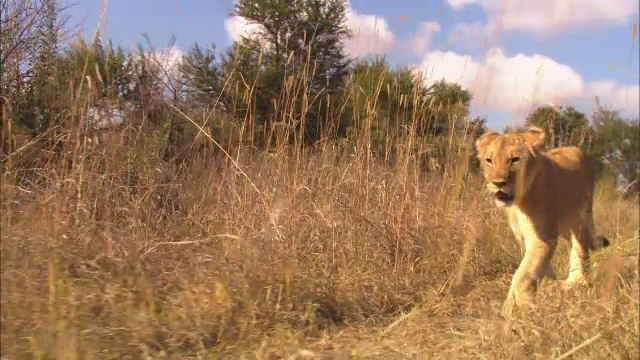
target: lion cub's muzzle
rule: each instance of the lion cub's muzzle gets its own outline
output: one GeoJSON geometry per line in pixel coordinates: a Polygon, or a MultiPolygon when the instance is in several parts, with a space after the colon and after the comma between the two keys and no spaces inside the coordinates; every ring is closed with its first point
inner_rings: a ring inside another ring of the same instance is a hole
{"type": "Polygon", "coordinates": [[[513,187],[509,185],[506,181],[492,181],[488,183],[488,188],[493,195],[494,195],[496,204],[500,207],[507,206],[511,205],[514,202],[515,198],[513,187]]]}
{"type": "Polygon", "coordinates": [[[500,190],[496,193],[495,194],[496,200],[500,201],[506,204],[509,204],[513,202],[515,198],[514,194],[505,192],[500,190]]]}

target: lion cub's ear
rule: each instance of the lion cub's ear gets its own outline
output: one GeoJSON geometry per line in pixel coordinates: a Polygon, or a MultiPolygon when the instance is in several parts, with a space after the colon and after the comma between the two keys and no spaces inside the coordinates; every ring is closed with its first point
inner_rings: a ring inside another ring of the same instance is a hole
{"type": "Polygon", "coordinates": [[[520,134],[524,141],[533,149],[538,149],[544,145],[546,138],[545,131],[540,128],[535,126],[531,126],[528,130],[520,134]]]}
{"type": "Polygon", "coordinates": [[[486,150],[486,148],[499,134],[495,131],[488,131],[482,135],[475,141],[475,145],[478,155],[478,157],[482,157],[486,150]]]}

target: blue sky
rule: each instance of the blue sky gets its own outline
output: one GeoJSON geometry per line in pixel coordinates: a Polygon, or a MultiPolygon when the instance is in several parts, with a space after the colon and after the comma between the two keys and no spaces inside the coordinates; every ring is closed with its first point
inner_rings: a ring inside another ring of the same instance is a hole
{"type": "MultiPolygon", "coordinates": [[[[348,25],[358,34],[357,42],[347,45],[353,55],[385,53],[392,64],[416,66],[426,71],[428,82],[440,79],[459,82],[475,94],[471,114],[487,116],[491,127],[500,129],[506,125],[521,121],[530,107],[542,103],[574,105],[589,115],[594,109],[594,98],[621,110],[627,116],[638,117],[638,37],[632,42],[632,24],[638,24],[638,0],[428,0],[421,2],[406,0],[351,0],[348,25]]],[[[228,18],[233,9],[233,0],[109,0],[101,26],[104,36],[125,47],[134,46],[146,31],[158,47],[166,46],[171,34],[175,35],[179,49],[185,50],[196,41],[202,44],[215,43],[219,50],[226,48],[238,33],[251,30],[242,20],[228,18]]],[[[71,23],[82,24],[85,38],[90,39],[98,24],[103,0],[77,0],[71,9],[71,23]]]]}

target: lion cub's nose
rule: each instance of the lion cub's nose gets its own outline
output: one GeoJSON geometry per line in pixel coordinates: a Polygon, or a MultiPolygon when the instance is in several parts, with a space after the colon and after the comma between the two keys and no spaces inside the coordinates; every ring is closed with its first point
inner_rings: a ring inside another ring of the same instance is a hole
{"type": "Polygon", "coordinates": [[[508,183],[504,180],[498,180],[496,181],[492,181],[492,182],[495,186],[499,188],[504,186],[508,183]]]}

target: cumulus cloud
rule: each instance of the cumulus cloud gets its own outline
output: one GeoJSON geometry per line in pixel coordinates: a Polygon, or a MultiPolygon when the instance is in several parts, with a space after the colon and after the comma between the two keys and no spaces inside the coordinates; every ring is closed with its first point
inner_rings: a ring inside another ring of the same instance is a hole
{"type": "Polygon", "coordinates": [[[468,47],[474,47],[479,45],[484,47],[497,46],[499,42],[500,32],[500,28],[494,23],[485,24],[478,22],[471,23],[456,23],[449,32],[447,37],[449,43],[461,43],[468,47]]]}
{"type": "Polygon", "coordinates": [[[413,36],[412,41],[412,47],[413,51],[419,54],[424,54],[430,49],[432,37],[441,30],[441,26],[436,22],[422,22],[413,36]]]}
{"type": "Polygon", "coordinates": [[[531,32],[542,34],[547,34],[572,28],[584,28],[592,26],[600,26],[622,24],[638,14],[639,5],[637,0],[611,0],[607,1],[597,0],[511,0],[507,1],[501,0],[446,0],[453,9],[459,9],[472,4],[478,5],[487,12],[490,25],[508,30],[515,30],[531,32]]]}
{"type": "Polygon", "coordinates": [[[391,49],[394,44],[395,40],[394,34],[392,33],[386,20],[375,15],[358,13],[349,5],[346,14],[347,24],[348,28],[353,32],[353,37],[344,45],[348,54],[355,57],[372,54],[379,54],[384,53],[391,49]]]}
{"type": "Polygon", "coordinates": [[[149,55],[153,55],[160,63],[163,68],[168,70],[172,70],[179,65],[182,60],[184,53],[181,49],[175,46],[171,46],[155,52],[156,53],[149,53],[149,55]]]}
{"type": "Polygon", "coordinates": [[[237,42],[241,41],[242,37],[253,38],[251,39],[257,40],[259,39],[260,31],[261,26],[257,24],[251,23],[246,19],[240,16],[232,16],[225,19],[224,24],[225,29],[229,36],[232,41],[237,42]]]}
{"type": "Polygon", "coordinates": [[[492,23],[485,24],[478,22],[460,23],[455,24],[451,27],[446,35],[446,44],[457,51],[472,52],[485,52],[487,49],[501,46],[501,30],[496,24],[492,23]]]}
{"type": "Polygon", "coordinates": [[[159,80],[166,84],[171,84],[175,83],[180,75],[179,66],[183,59],[184,53],[181,49],[175,46],[171,46],[161,49],[155,49],[152,51],[147,51],[146,56],[154,61],[155,65],[159,66],[161,71],[159,80]]]}
{"type": "Polygon", "coordinates": [[[476,61],[470,57],[451,52],[434,51],[427,54],[420,66],[428,83],[443,79],[450,82],[456,82],[469,89],[474,93],[473,102],[475,106],[486,107],[496,110],[515,112],[527,111],[531,105],[547,102],[558,102],[578,96],[584,91],[584,84],[581,76],[569,67],[542,55],[527,56],[519,54],[509,58],[500,48],[492,48],[481,61],[476,61]]]}
{"type": "MultiPolygon", "coordinates": [[[[349,2],[346,11],[346,19],[347,27],[353,32],[353,38],[348,41],[345,45],[346,52],[351,56],[355,57],[372,54],[379,54],[387,52],[392,48],[395,42],[395,37],[386,20],[375,15],[369,14],[363,14],[358,12],[352,8],[349,2]]],[[[249,23],[246,19],[239,16],[234,16],[226,18],[224,23],[225,29],[233,41],[239,41],[242,36],[257,38],[261,26],[249,23]]]]}
{"type": "Polygon", "coordinates": [[[468,5],[477,3],[479,1],[477,0],[447,0],[447,3],[454,9],[460,9],[468,5]]]}
{"type": "Polygon", "coordinates": [[[602,105],[608,104],[615,109],[619,109],[623,115],[634,117],[638,117],[640,113],[640,85],[625,85],[617,84],[614,82],[605,80],[603,81],[595,81],[588,84],[587,91],[587,96],[593,99],[597,96],[602,105]]]}
{"type": "Polygon", "coordinates": [[[568,66],[543,55],[536,54],[530,56],[522,54],[508,56],[499,48],[491,48],[485,57],[479,60],[452,52],[434,51],[427,53],[418,69],[428,84],[443,79],[449,82],[455,82],[470,90],[474,95],[472,106],[477,109],[486,109],[524,115],[534,106],[546,104],[569,104],[599,97],[602,104],[608,104],[631,114],[638,114],[638,86],[625,87],[609,81],[585,83],[581,75],[568,66]]]}

